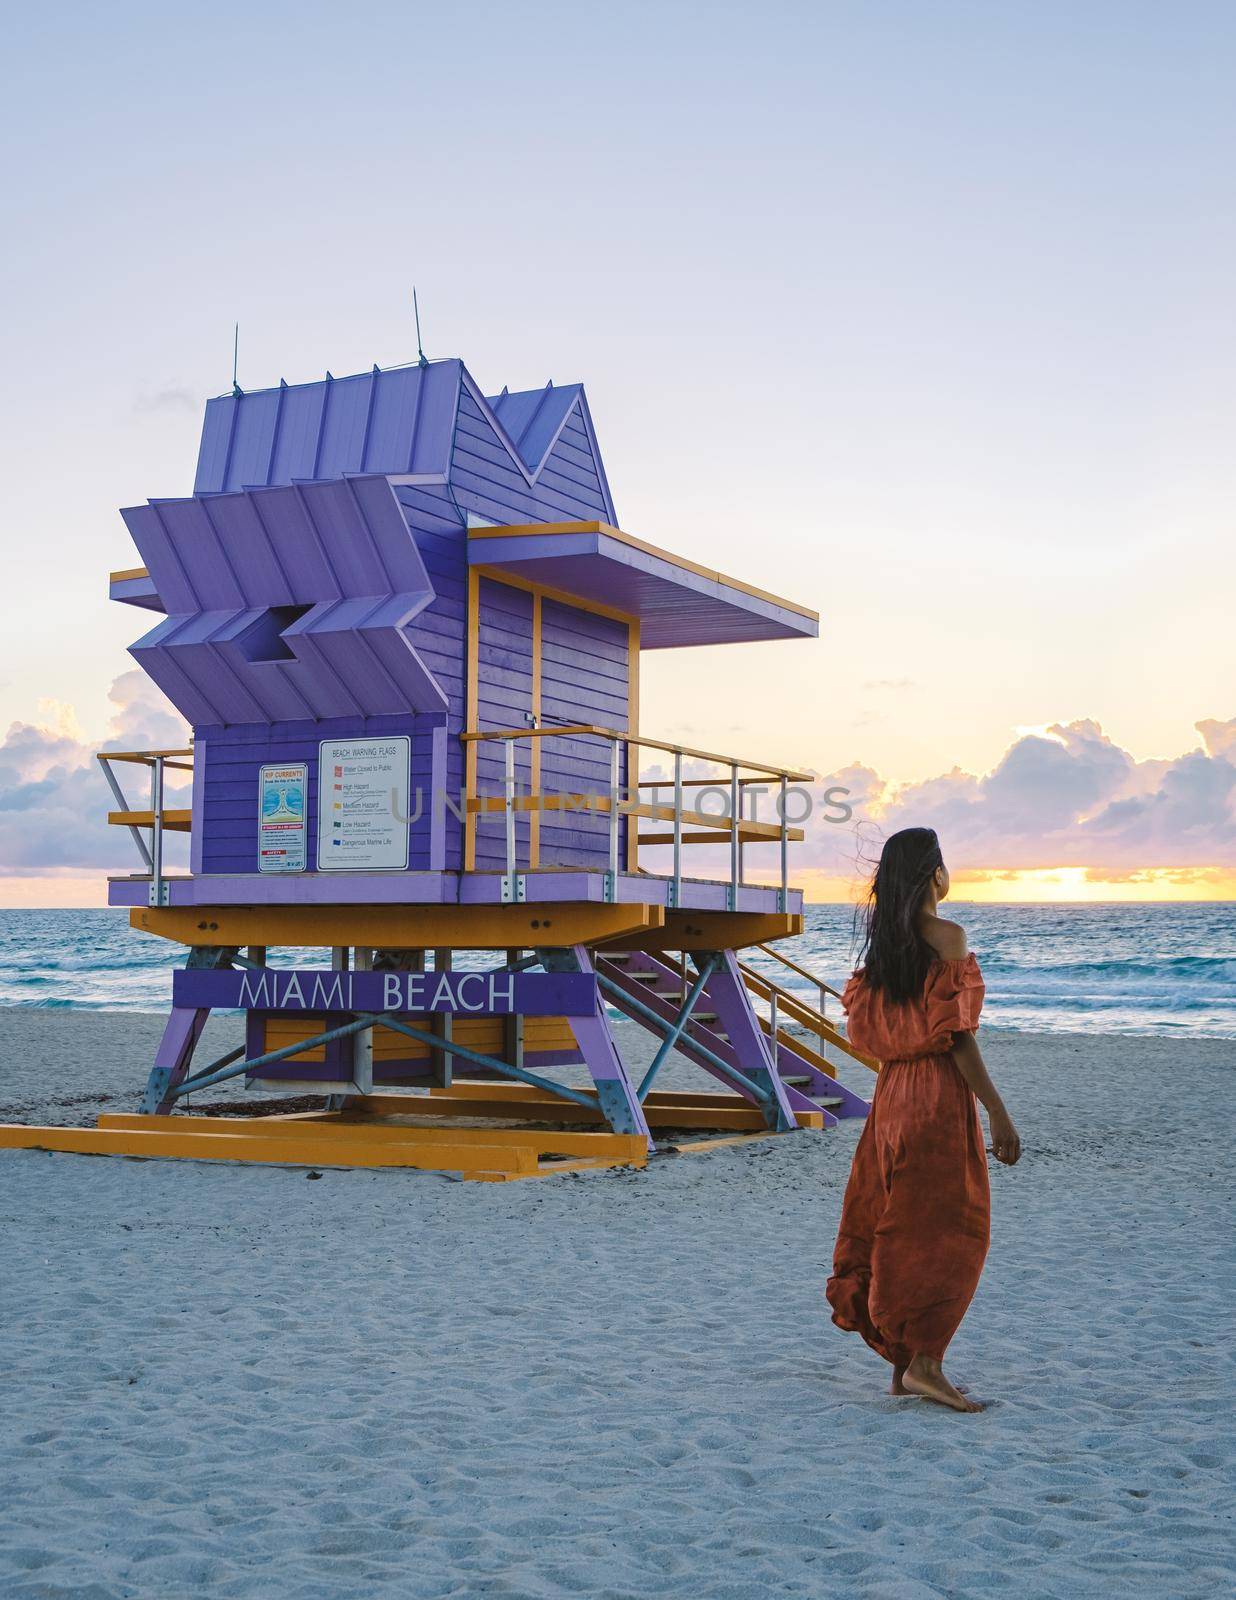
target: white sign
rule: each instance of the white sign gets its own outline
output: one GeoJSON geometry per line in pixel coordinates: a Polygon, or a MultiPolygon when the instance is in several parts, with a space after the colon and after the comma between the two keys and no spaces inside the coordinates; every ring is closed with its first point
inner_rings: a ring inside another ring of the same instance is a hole
{"type": "Polygon", "coordinates": [[[286,765],[263,765],[259,777],[259,871],[264,872],[300,872],[306,869],[306,821],[307,765],[301,763],[286,765]]]}
{"type": "Polygon", "coordinates": [[[319,749],[318,792],[318,871],[404,870],[409,862],[410,740],[409,736],[321,742],[319,749]]]}

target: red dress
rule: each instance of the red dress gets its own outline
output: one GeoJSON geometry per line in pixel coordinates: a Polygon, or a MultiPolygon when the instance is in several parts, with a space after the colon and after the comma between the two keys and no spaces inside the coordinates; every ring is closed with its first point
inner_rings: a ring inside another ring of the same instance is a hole
{"type": "Polygon", "coordinates": [[[921,998],[897,1003],[868,988],[862,971],[851,977],[843,997],[851,1043],[882,1062],[872,1106],[853,1159],[827,1293],[837,1327],[858,1333],[889,1362],[905,1366],[916,1353],[941,1359],[975,1292],[988,1249],[990,1210],[986,1153],[976,1100],[950,1055],[953,1033],[977,1028],[985,988],[976,957],[971,954],[961,959],[932,962],[921,998]]]}

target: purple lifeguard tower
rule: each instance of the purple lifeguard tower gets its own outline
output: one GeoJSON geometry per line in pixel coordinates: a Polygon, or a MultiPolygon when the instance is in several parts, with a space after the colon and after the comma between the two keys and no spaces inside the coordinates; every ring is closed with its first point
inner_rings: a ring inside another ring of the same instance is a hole
{"type": "Polygon", "coordinates": [[[328,1097],[311,1126],[373,1127],[427,1102],[382,1091],[427,1088],[438,1117],[575,1121],[623,1136],[627,1156],[650,1149],[652,1126],[820,1128],[867,1105],[838,1082],[830,1052],[849,1049],[823,1013],[738,955],[802,929],[802,894],[788,883],[787,789],[810,775],[647,737],[639,729],[640,651],[816,636],[816,613],[620,532],[582,385],[484,396],[460,360],[446,360],[209,400],[193,494],[123,511],[144,566],[111,576],[111,598],[162,615],[131,652],[194,730],[189,751],[105,752],[100,758],[143,859],[140,874],[110,880],[109,903],[131,908],[132,925],[187,947],[141,1114],[104,1123],[154,1129],[186,1094],[240,1075],[254,1088],[328,1097]],[[245,1046],[193,1072],[190,1059],[210,1009],[245,1010],[245,1046]],[[612,1008],[653,1030],[662,1043],[639,1082],[627,1072],[608,1022],[612,1008]],[[722,1090],[693,1098],[652,1087],[671,1049],[699,1065],[722,1090]],[[151,800],[135,809],[116,775],[126,761],[149,770],[151,800]],[[191,811],[164,805],[164,774],[191,765],[191,811]],[[163,834],[189,831],[189,875],[164,870],[163,834]],[[689,875],[683,851],[702,845],[716,876],[689,875]],[[267,954],[308,947],[330,954],[293,967],[267,954]],[[545,1071],[581,1062],[591,1081],[570,1085],[545,1071]],[[747,854],[764,845],[766,883],[749,881],[747,854]],[[777,1011],[816,1039],[777,1028],[777,1011]],[[641,782],[640,751],[659,771],[641,782]]]}

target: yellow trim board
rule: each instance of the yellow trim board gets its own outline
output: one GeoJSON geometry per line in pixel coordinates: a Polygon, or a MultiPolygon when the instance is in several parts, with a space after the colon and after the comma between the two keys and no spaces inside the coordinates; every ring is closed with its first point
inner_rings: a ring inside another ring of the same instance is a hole
{"type": "Polygon", "coordinates": [[[599,534],[651,555],[681,569],[717,582],[751,596],[777,605],[818,624],[819,613],[783,597],[749,584],[631,535],[599,520],[563,523],[514,525],[469,529],[468,541],[531,536],[567,536],[585,533],[599,534]]]}
{"type": "MultiPolygon", "coordinates": [[[[526,727],[464,731],[460,737],[465,741],[495,740],[593,735],[611,740],[618,740],[643,749],[654,749],[751,771],[775,778],[783,778],[789,783],[811,783],[815,778],[814,774],[774,766],[747,758],[707,751],[593,723],[571,723],[535,729],[526,727]]],[[[667,780],[658,787],[669,787],[673,780],[667,780]]]]}
{"type": "Polygon", "coordinates": [[[408,1141],[395,1143],[367,1140],[361,1132],[356,1139],[331,1139],[312,1132],[296,1140],[269,1134],[199,1132],[194,1127],[194,1118],[184,1117],[176,1129],[73,1128],[0,1125],[0,1148],[19,1148],[71,1153],[174,1159],[209,1160],[320,1167],[399,1167],[441,1171],[502,1171],[512,1175],[535,1174],[538,1164],[535,1151],[527,1146],[511,1148],[485,1141],[483,1133],[475,1132],[468,1139],[445,1145],[408,1141]]]}
{"type": "Polygon", "coordinates": [[[467,1172],[462,1175],[466,1181],[496,1182],[521,1181],[550,1178],[565,1174],[598,1171],[614,1170],[622,1168],[643,1170],[649,1164],[646,1156],[641,1160],[598,1157],[578,1157],[552,1161],[539,1166],[535,1172],[524,1174],[512,1174],[504,1172],[467,1172]]]}
{"type": "Polygon", "coordinates": [[[683,1155],[710,1153],[719,1149],[739,1147],[757,1141],[781,1136],[773,1130],[765,1129],[759,1131],[685,1142],[668,1144],[666,1148],[676,1154],[683,1155]]]}
{"type": "MultiPolygon", "coordinates": [[[[133,1131],[194,1131],[211,1134],[270,1137],[289,1141],[326,1140],[332,1143],[421,1144],[428,1146],[476,1145],[533,1150],[538,1156],[548,1154],[629,1160],[641,1160],[647,1153],[647,1141],[641,1135],[596,1131],[526,1129],[521,1127],[470,1129],[381,1118],[345,1111],[252,1117],[222,1117],[178,1114],[104,1113],[97,1118],[100,1129],[125,1129],[133,1131]]],[[[437,1109],[430,1097],[417,1097],[408,1115],[433,1115],[437,1109]]]]}

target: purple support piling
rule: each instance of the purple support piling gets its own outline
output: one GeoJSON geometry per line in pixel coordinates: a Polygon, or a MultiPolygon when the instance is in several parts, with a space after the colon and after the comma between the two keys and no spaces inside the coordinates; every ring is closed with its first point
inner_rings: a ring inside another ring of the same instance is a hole
{"type": "Polygon", "coordinates": [[[719,952],[719,964],[709,979],[705,992],[709,1006],[717,1015],[720,1029],[726,1034],[742,1070],[763,1088],[771,1088],[784,1125],[792,1129],[797,1124],[786,1087],[773,1067],[772,1055],[738,968],[736,954],[732,949],[719,952]]]}
{"type": "Polygon", "coordinates": [[[187,1075],[194,1051],[209,1015],[209,1009],[172,1007],[148,1082],[141,1109],[144,1113],[167,1114],[173,1109],[175,1098],[171,1091],[178,1087],[187,1075]]]}
{"type": "MultiPolygon", "coordinates": [[[[598,993],[593,1016],[568,1018],[584,1061],[592,1077],[601,1110],[615,1132],[645,1134],[652,1150],[653,1141],[641,1103],[614,1041],[602,999],[598,993]]],[[[595,971],[590,953],[583,945],[576,945],[573,950],[573,957],[579,971],[590,974],[595,971]]]]}

